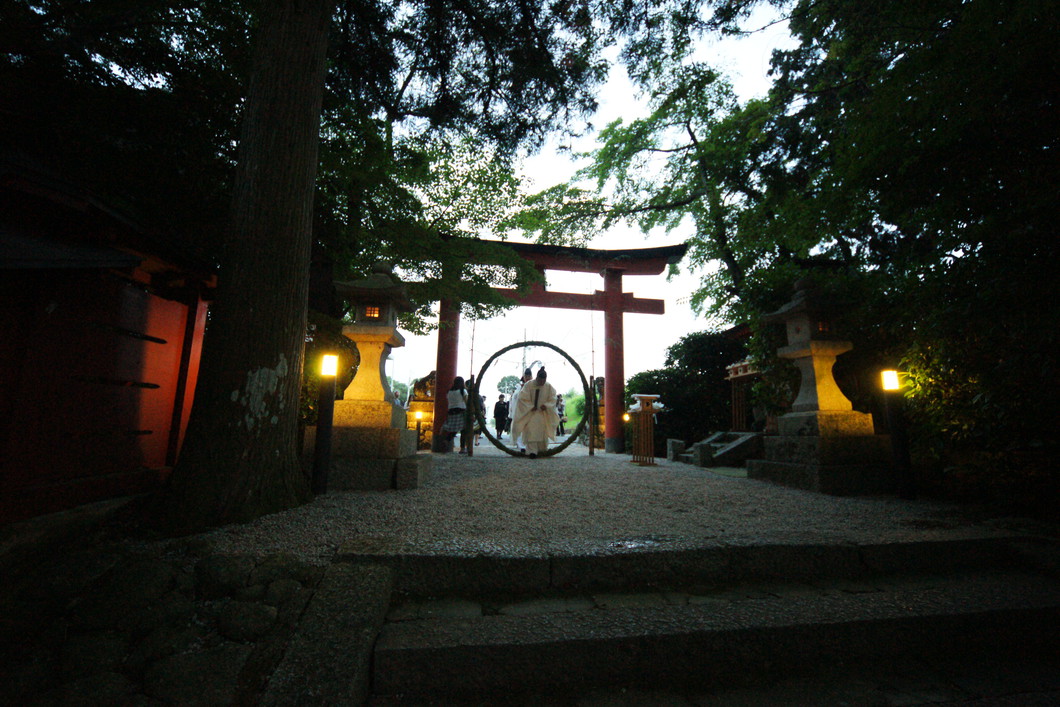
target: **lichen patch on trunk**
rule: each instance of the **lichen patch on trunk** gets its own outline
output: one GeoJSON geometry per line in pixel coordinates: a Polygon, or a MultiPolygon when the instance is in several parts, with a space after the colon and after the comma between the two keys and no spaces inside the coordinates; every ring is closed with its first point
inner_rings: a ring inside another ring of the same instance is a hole
{"type": "Polygon", "coordinates": [[[289,373],[286,357],[281,353],[279,364],[274,368],[259,368],[247,374],[245,385],[242,390],[233,391],[231,399],[244,409],[243,423],[248,431],[267,420],[275,424],[280,420],[275,410],[270,409],[270,405],[274,407],[280,402],[276,394],[283,380],[289,373]]]}

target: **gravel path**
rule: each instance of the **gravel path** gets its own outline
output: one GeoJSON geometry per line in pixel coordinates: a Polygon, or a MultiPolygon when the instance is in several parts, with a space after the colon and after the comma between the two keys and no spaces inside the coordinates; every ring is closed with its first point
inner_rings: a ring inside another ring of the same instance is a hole
{"type": "Polygon", "coordinates": [[[289,552],[312,562],[327,563],[338,548],[349,540],[375,540],[393,550],[424,554],[478,554],[508,556],[609,552],[652,547],[679,549],[712,545],[887,542],[984,536],[997,532],[968,520],[956,506],[927,501],[905,501],[894,498],[838,498],[725,475],[681,463],[659,459],[654,467],[633,466],[628,455],[590,454],[577,443],[555,457],[534,460],[507,456],[484,440],[472,459],[458,454],[434,454],[432,478],[419,490],[329,493],[298,509],[267,516],[247,525],[227,527],[207,534],[216,552],[225,554],[289,552]]]}

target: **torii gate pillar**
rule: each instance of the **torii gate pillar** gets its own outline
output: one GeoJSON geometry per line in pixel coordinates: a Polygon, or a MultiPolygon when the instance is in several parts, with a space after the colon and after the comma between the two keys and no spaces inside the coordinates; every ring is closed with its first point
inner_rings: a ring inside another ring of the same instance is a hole
{"type": "MultiPolygon", "coordinates": [[[[529,306],[604,311],[605,346],[604,424],[605,452],[624,453],[624,344],[623,313],[664,314],[664,301],[638,298],[622,290],[622,275],[658,275],[669,265],[679,262],[687,249],[686,245],[641,249],[608,251],[538,244],[496,243],[511,249],[543,271],[554,270],[601,274],[604,279],[604,290],[588,294],[553,292],[538,284],[527,294],[504,288],[493,289],[521,306],[529,306]]],[[[460,307],[458,302],[444,299],[440,302],[434,425],[434,451],[445,450],[439,434],[447,414],[446,395],[457,372],[459,321],[460,307]]]]}
{"type": "Polygon", "coordinates": [[[439,304],[439,327],[436,363],[436,376],[432,442],[432,452],[450,451],[451,443],[442,437],[441,430],[447,417],[447,396],[457,372],[460,313],[460,303],[444,297],[439,304]]]}
{"type": "Polygon", "coordinates": [[[604,272],[604,292],[605,310],[604,314],[605,358],[605,379],[604,390],[605,412],[605,453],[624,453],[624,429],[623,425],[624,399],[624,348],[622,270],[608,268],[604,272]]]}

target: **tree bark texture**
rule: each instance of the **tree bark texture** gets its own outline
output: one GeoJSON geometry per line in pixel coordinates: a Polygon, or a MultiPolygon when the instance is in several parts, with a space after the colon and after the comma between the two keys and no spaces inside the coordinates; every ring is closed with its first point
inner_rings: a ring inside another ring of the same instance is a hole
{"type": "Polygon", "coordinates": [[[183,449],[156,511],[167,528],[185,532],[220,524],[245,521],[305,502],[310,496],[309,483],[298,462],[296,446],[312,233],[312,211],[329,20],[334,4],[329,0],[273,0],[263,3],[242,127],[240,149],[227,242],[220,272],[218,293],[206,339],[196,397],[183,449]]]}

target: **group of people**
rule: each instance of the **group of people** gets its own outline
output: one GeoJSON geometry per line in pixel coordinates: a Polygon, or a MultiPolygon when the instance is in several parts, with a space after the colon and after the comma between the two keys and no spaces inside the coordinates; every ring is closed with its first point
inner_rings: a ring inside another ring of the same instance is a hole
{"type": "MultiPolygon", "coordinates": [[[[494,407],[493,414],[498,438],[502,437],[505,431],[510,431],[512,443],[520,448],[520,453],[535,458],[546,451],[550,442],[564,433],[565,412],[563,398],[547,380],[547,372],[542,366],[534,376],[529,368],[525,370],[519,388],[512,396],[510,404],[502,393],[494,407]]],[[[457,434],[461,434],[460,453],[466,453],[470,440],[465,440],[463,433],[467,412],[467,394],[463,377],[456,377],[448,394],[448,415],[442,430],[451,444],[457,434]]]]}

